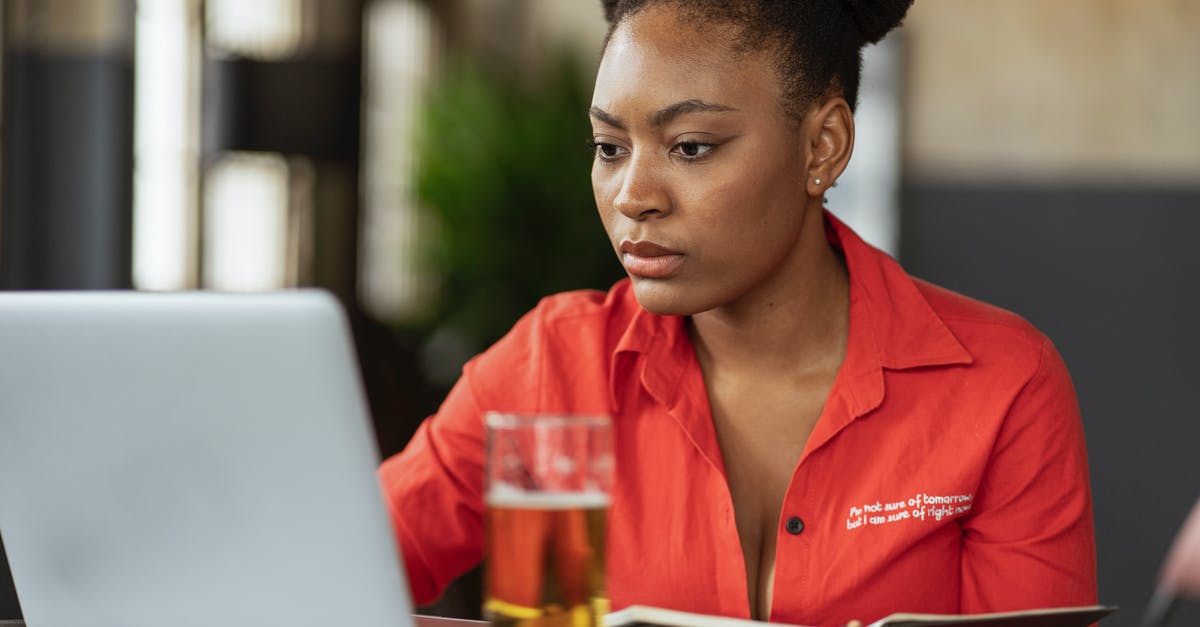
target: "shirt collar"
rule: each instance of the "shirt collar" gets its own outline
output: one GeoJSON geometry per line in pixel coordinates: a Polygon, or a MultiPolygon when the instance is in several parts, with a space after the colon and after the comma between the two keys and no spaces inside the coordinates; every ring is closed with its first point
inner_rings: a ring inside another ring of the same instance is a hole
{"type": "Polygon", "coordinates": [[[893,258],[862,240],[853,230],[827,211],[825,215],[827,240],[844,256],[850,283],[850,324],[846,356],[833,387],[823,417],[809,437],[804,455],[820,446],[853,420],[870,412],[881,405],[885,395],[884,370],[901,370],[922,367],[971,364],[972,357],[930,305],[914,281],[893,258]]]}
{"type": "Polygon", "coordinates": [[[893,258],[863,241],[855,232],[830,213],[826,212],[826,230],[831,244],[840,249],[845,258],[851,283],[851,343],[873,340],[878,352],[878,366],[898,370],[927,366],[970,364],[973,358],[930,305],[914,281],[893,258]],[[860,337],[854,337],[856,313],[860,320],[860,337]],[[855,311],[856,300],[860,311],[855,311]],[[871,338],[863,337],[868,331],[871,338]]]}
{"type": "Polygon", "coordinates": [[[672,409],[678,399],[678,383],[689,362],[695,359],[693,348],[685,327],[685,319],[680,316],[662,316],[647,311],[638,304],[631,285],[626,278],[624,295],[635,313],[618,340],[610,365],[611,402],[614,410],[620,409],[621,389],[630,383],[628,375],[635,372],[648,393],[672,409]],[[644,359],[637,360],[638,354],[644,355],[644,359]]]}
{"type": "MultiPolygon", "coordinates": [[[[891,257],[863,241],[855,232],[827,211],[825,217],[827,239],[844,255],[850,281],[850,329],[846,355],[831,399],[845,403],[847,421],[877,408],[884,396],[883,369],[900,370],[921,367],[972,363],[972,357],[933,309],[910,276],[891,257]]],[[[632,305],[635,313],[617,341],[610,367],[611,399],[614,409],[619,409],[620,389],[631,382],[622,373],[636,372],[647,392],[672,409],[679,400],[681,376],[695,357],[682,317],[655,315],[641,308],[635,301],[632,305]],[[628,368],[638,360],[640,367],[628,368]]],[[[634,300],[633,290],[627,285],[623,297],[634,300]]]]}

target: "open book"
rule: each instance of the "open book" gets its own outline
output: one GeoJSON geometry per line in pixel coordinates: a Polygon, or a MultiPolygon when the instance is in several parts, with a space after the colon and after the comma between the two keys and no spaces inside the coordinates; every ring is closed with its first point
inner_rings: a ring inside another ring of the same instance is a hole
{"type": "MultiPolygon", "coordinates": [[[[868,625],[867,627],[924,627],[943,626],[970,627],[1086,627],[1115,611],[1117,607],[1107,606],[1087,606],[1083,607],[1051,608],[987,614],[948,615],[901,613],[893,614],[868,625]]],[[[644,606],[631,606],[605,616],[606,627],[633,627],[642,626],[665,627],[763,627],[767,625],[777,625],[781,627],[799,627],[734,618],[684,612],[644,606]]]]}

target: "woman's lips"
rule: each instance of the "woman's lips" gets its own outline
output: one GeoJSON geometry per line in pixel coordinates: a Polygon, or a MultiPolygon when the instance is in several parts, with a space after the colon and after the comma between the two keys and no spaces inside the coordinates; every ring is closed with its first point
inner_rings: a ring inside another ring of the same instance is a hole
{"type": "Polygon", "coordinates": [[[645,241],[634,242],[626,239],[620,246],[622,264],[630,275],[642,278],[665,278],[675,273],[681,265],[685,255],[651,242],[645,241]]]}

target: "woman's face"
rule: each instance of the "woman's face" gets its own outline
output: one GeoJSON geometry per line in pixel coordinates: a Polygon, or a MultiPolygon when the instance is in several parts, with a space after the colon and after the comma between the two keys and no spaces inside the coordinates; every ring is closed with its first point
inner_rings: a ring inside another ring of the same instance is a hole
{"type": "Polygon", "coordinates": [[[610,240],[633,282],[640,305],[655,313],[689,315],[736,303],[781,276],[794,260],[807,202],[805,140],[801,127],[784,112],[776,71],[769,53],[734,50],[735,34],[726,27],[685,21],[670,7],[652,6],[625,20],[613,33],[598,70],[591,112],[594,141],[598,144],[591,175],[596,202],[610,240]]]}

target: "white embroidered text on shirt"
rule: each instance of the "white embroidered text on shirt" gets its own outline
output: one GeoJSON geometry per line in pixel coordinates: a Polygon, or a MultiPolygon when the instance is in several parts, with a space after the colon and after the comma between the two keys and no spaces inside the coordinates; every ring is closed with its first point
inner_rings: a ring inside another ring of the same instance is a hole
{"type": "Polygon", "coordinates": [[[929,521],[939,522],[946,518],[961,515],[970,511],[973,503],[973,494],[949,495],[931,495],[921,492],[909,498],[890,501],[878,501],[849,507],[845,529],[852,530],[868,526],[884,525],[908,520],[929,521]]]}

